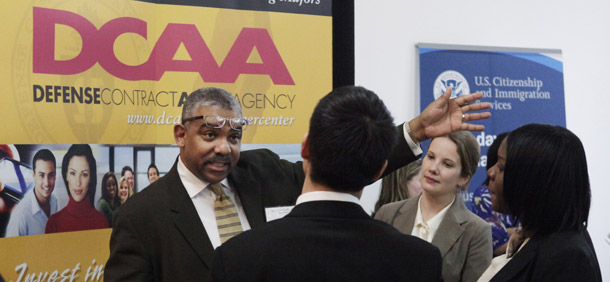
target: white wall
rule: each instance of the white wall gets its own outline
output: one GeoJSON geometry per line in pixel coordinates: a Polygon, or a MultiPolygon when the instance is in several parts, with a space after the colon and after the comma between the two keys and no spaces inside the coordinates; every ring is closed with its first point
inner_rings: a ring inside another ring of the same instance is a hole
{"type": "MultiPolygon", "coordinates": [[[[416,52],[415,43],[430,43],[559,49],[563,50],[563,59],[566,105],[567,127],[580,137],[586,149],[593,196],[589,225],[589,230],[595,245],[604,280],[610,280],[610,242],[604,242],[610,234],[610,224],[608,220],[610,213],[608,181],[604,179],[610,158],[609,142],[610,138],[610,90],[606,83],[610,80],[610,18],[607,14],[610,10],[610,0],[571,1],[561,0],[557,1],[521,0],[508,1],[392,0],[355,0],[355,57],[356,84],[367,87],[381,96],[398,122],[413,118],[418,112],[418,100],[415,91],[416,52]]],[[[362,204],[371,211],[379,192],[379,184],[366,188],[362,204]]]]}

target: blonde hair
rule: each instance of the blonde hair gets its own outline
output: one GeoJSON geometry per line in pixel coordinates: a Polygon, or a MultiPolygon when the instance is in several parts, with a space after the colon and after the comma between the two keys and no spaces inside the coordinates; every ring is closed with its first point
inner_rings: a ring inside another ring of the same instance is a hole
{"type": "Polygon", "coordinates": [[[125,176],[122,176],[119,181],[119,185],[118,188],[119,190],[123,183],[124,182],[128,183],[127,184],[128,190],[128,194],[127,198],[129,198],[134,195],[133,186],[132,188],[129,182],[125,176]]]}

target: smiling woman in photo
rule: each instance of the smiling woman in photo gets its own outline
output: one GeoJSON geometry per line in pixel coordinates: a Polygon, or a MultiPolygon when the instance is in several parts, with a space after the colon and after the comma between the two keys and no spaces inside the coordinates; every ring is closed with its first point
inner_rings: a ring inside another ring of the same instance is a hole
{"type": "Polygon", "coordinates": [[[116,177],[113,172],[107,172],[102,179],[101,186],[102,196],[98,203],[98,210],[104,215],[111,226],[112,226],[112,217],[115,210],[120,206],[121,202],[119,201],[117,181],[116,177]]]}
{"type": "Polygon", "coordinates": [[[125,203],[126,200],[131,196],[130,192],[130,188],[128,179],[124,176],[120,178],[119,183],[118,194],[118,198],[121,204],[125,203]]]}
{"type": "Polygon", "coordinates": [[[50,217],[46,226],[45,233],[51,233],[75,231],[105,228],[109,227],[108,222],[104,216],[94,208],[94,198],[96,190],[97,175],[96,162],[90,146],[86,144],[74,144],[68,150],[63,159],[62,166],[62,175],[69,197],[69,201],[68,205],[58,212],[50,217]]]}

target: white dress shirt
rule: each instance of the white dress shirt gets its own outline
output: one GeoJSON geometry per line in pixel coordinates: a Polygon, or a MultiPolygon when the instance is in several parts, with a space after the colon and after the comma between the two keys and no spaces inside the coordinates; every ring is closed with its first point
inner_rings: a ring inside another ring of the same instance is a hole
{"type": "MultiPolygon", "coordinates": [[[[22,199],[15,207],[11,214],[9,222],[6,231],[6,237],[33,235],[44,234],[46,225],[48,218],[45,212],[41,208],[36,198],[34,191],[35,188],[28,190],[22,199]]],[[[50,206],[50,213],[51,215],[57,212],[57,199],[52,193],[49,198],[50,206]]]]}
{"type": "MultiPolygon", "coordinates": [[[[200,219],[205,229],[212,246],[216,248],[221,245],[220,237],[217,226],[216,219],[214,212],[214,204],[216,196],[212,190],[206,186],[210,184],[195,176],[184,164],[180,157],[179,158],[177,169],[178,173],[183,184],[196,209],[200,219]]],[[[225,194],[231,198],[235,205],[242,227],[244,231],[249,230],[250,226],[237,193],[228,183],[226,178],[221,183],[225,194]]]]}
{"type": "Polygon", "coordinates": [[[424,152],[421,148],[420,143],[417,143],[412,140],[409,134],[410,129],[409,128],[408,122],[403,123],[403,131],[406,141],[409,146],[409,147],[415,156],[421,155],[424,152]]]}
{"type": "Polygon", "coordinates": [[[455,198],[445,207],[438,213],[427,221],[424,221],[421,211],[421,196],[418,201],[417,213],[415,219],[414,225],[412,230],[411,235],[418,237],[431,243],[437,231],[439,226],[447,212],[449,208],[454,202],[455,198]]]}
{"type": "Polygon", "coordinates": [[[327,191],[313,191],[315,192],[310,192],[302,194],[297,198],[296,205],[307,202],[316,201],[337,201],[350,202],[360,205],[359,200],[356,196],[346,193],[327,191]]]}

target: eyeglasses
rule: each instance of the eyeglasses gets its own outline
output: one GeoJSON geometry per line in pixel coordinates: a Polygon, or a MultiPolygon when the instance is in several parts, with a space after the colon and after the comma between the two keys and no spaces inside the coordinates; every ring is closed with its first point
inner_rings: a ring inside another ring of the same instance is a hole
{"type": "Polygon", "coordinates": [[[219,116],[205,116],[196,116],[183,119],[182,122],[183,126],[187,122],[195,120],[202,119],[207,127],[216,128],[222,128],[228,120],[230,127],[234,130],[243,130],[249,123],[248,119],[240,118],[227,118],[219,116]]]}

